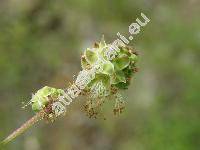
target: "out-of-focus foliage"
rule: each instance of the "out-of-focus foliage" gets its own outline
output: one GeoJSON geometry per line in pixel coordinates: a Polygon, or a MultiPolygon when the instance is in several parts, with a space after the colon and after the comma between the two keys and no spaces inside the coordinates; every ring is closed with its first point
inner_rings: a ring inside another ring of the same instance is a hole
{"type": "Polygon", "coordinates": [[[73,80],[73,75],[76,75],[80,69],[80,56],[82,52],[86,47],[90,47],[93,42],[100,39],[104,33],[106,40],[111,42],[117,38],[116,33],[119,32],[128,36],[128,27],[142,12],[148,16],[151,20],[134,39],[130,45],[139,50],[140,56],[139,62],[140,70],[132,82],[131,87],[124,94],[127,104],[126,111],[119,117],[115,117],[110,112],[112,104],[105,106],[104,114],[107,120],[100,119],[94,120],[86,118],[83,110],[81,110],[84,99],[78,98],[76,102],[68,108],[68,113],[66,117],[57,121],[53,124],[49,124],[41,123],[37,128],[33,128],[10,144],[5,148],[10,150],[14,149],[21,150],[43,150],[41,149],[53,150],[57,149],[62,150],[68,149],[79,150],[156,150],[195,150],[199,149],[200,143],[200,123],[199,119],[200,113],[199,108],[200,90],[200,71],[199,67],[200,63],[200,30],[199,28],[200,0],[179,0],[175,1],[153,0],[101,0],[99,1],[91,0],[2,0],[0,2],[0,130],[1,128],[0,137],[2,139],[9,133],[34,114],[30,108],[25,110],[21,109],[21,101],[30,101],[31,93],[46,85],[59,88],[67,87],[73,80]]]}

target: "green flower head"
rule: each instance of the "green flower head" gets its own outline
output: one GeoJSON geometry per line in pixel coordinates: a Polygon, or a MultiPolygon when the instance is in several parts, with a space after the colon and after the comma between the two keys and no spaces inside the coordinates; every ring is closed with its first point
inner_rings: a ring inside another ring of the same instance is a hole
{"type": "MultiPolygon", "coordinates": [[[[112,53],[116,56],[112,59],[111,60],[109,56],[108,58],[108,53],[110,50],[111,45],[108,44],[107,45],[103,39],[100,43],[95,43],[95,46],[92,48],[87,48],[81,58],[82,69],[85,70],[89,70],[93,67],[98,66],[95,74],[95,78],[88,84],[85,91],[90,97],[89,101],[87,103],[86,110],[89,111],[90,116],[91,114],[91,109],[92,111],[100,104],[98,103],[103,103],[107,97],[113,96],[117,95],[119,90],[122,90],[127,89],[130,84],[131,79],[137,70],[136,65],[138,59],[138,55],[137,54],[132,48],[128,47],[119,46],[117,50],[112,53]]],[[[125,104],[121,101],[115,106],[119,106],[118,104],[125,104]]],[[[119,100],[116,101],[119,102],[119,100]]]]}
{"type": "MultiPolygon", "coordinates": [[[[105,41],[102,41],[98,44],[96,43],[94,48],[89,49],[91,48],[86,49],[81,59],[82,69],[87,70],[93,67],[98,64],[99,66],[100,64],[100,69],[97,70],[95,78],[88,86],[89,91],[91,89],[90,88],[95,86],[92,84],[97,84],[97,82],[102,82],[102,86],[106,87],[106,91],[111,91],[111,88],[123,89],[127,89],[130,83],[130,80],[134,74],[134,70],[136,70],[136,64],[138,57],[136,53],[129,47],[119,47],[119,51],[116,51],[116,55],[114,59],[110,60],[108,58],[106,55],[106,52],[109,51],[110,46],[106,44],[105,41]]],[[[108,94],[107,92],[104,93],[108,94]]]]}

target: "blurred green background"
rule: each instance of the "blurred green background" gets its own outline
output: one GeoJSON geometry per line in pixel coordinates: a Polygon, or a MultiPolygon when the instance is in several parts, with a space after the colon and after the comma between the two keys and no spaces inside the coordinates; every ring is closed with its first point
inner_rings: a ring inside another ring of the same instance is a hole
{"type": "Polygon", "coordinates": [[[52,124],[41,123],[24,134],[4,148],[10,150],[196,150],[200,149],[200,71],[199,67],[200,63],[200,0],[194,0],[125,0],[47,0],[0,0],[0,139],[2,139],[34,114],[29,107],[23,111],[21,101],[30,101],[31,93],[46,85],[60,88],[67,87],[74,77],[80,70],[80,55],[85,48],[89,47],[104,34],[108,43],[115,41],[117,32],[128,36],[128,26],[143,12],[151,21],[142,30],[130,44],[140,52],[139,71],[132,82],[131,87],[123,95],[127,102],[125,111],[119,118],[112,114],[113,104],[109,104],[104,113],[107,119],[89,119],[82,109],[83,99],[78,98],[69,108],[66,116],[52,124]]]}

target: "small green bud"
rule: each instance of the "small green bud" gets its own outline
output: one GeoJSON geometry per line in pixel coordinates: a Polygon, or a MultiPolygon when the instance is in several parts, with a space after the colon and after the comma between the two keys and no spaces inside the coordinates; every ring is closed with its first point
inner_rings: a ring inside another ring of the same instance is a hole
{"type": "Polygon", "coordinates": [[[84,69],[88,69],[86,68],[90,65],[89,64],[86,59],[85,56],[82,56],[81,59],[81,67],[84,69]]]}
{"type": "Polygon", "coordinates": [[[115,78],[112,84],[116,84],[120,82],[122,82],[126,83],[126,78],[124,73],[122,72],[124,71],[117,71],[115,74],[115,78]]]}
{"type": "Polygon", "coordinates": [[[124,54],[120,55],[120,56],[116,58],[112,61],[114,65],[116,70],[122,70],[127,67],[130,63],[129,57],[125,54],[124,54]]]}
{"type": "Polygon", "coordinates": [[[110,62],[109,61],[103,64],[103,69],[102,73],[109,75],[112,75],[114,72],[114,65],[110,62]]]}
{"type": "Polygon", "coordinates": [[[134,54],[131,54],[130,58],[131,62],[136,63],[138,59],[138,56],[134,54]]]}
{"type": "Polygon", "coordinates": [[[40,106],[41,105],[37,102],[39,101],[35,102],[32,104],[32,109],[34,112],[38,112],[44,107],[40,106]]]}
{"type": "Polygon", "coordinates": [[[49,96],[53,98],[57,98],[58,96],[62,94],[63,90],[59,89],[52,88],[47,86],[44,87],[36,92],[35,96],[34,94],[31,100],[32,106],[33,111],[37,112],[41,110],[48,104],[49,100],[49,96]]]}
{"type": "Polygon", "coordinates": [[[90,65],[93,65],[98,59],[98,55],[96,54],[97,53],[89,49],[88,48],[85,52],[85,57],[87,61],[90,65]]]}

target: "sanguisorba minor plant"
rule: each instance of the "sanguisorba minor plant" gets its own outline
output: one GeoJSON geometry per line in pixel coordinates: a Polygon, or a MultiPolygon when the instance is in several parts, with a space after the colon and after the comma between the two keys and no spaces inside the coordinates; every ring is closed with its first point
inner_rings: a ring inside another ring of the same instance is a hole
{"type": "MultiPolygon", "coordinates": [[[[93,48],[87,48],[81,57],[82,72],[86,72],[90,70],[97,65],[93,76],[86,86],[83,87],[81,92],[77,94],[86,96],[86,102],[84,106],[87,115],[91,118],[91,117],[96,118],[101,110],[102,106],[106,101],[110,100],[114,100],[114,107],[113,111],[115,115],[121,114],[125,106],[125,102],[119,92],[128,88],[130,84],[132,76],[138,71],[136,64],[138,57],[137,52],[130,47],[126,46],[119,45],[118,50],[114,54],[116,56],[111,59],[106,55],[111,45],[105,43],[103,38],[100,43],[95,43],[93,48]]],[[[58,102],[60,97],[65,93],[70,91],[68,90],[52,88],[52,87],[45,86],[34,94],[32,98],[28,104],[32,105],[32,110],[36,113],[33,117],[26,122],[20,127],[9,135],[7,138],[2,141],[1,145],[5,145],[24,132],[40,120],[45,120],[49,122],[53,122],[59,117],[67,113],[64,110],[62,115],[58,115],[56,114],[58,110],[55,109],[54,104],[58,102]]],[[[85,77],[79,74],[75,82],[77,83],[85,77]]],[[[66,101],[68,107],[70,103],[66,101]]]]}

